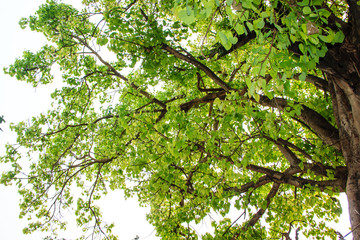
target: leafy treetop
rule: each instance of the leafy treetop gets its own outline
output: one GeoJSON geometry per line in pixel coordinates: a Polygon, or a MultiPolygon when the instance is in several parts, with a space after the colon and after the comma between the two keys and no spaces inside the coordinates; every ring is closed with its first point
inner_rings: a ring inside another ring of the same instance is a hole
{"type": "Polygon", "coordinates": [[[327,81],[320,66],[328,51],[343,42],[348,31],[349,5],[344,1],[305,0],[301,1],[283,0],[262,1],[258,0],[178,0],[174,1],[134,0],[83,0],[84,9],[80,10],[59,1],[49,0],[33,15],[20,21],[21,26],[44,34],[49,43],[36,52],[27,51],[4,71],[8,74],[33,85],[50,84],[54,81],[52,70],[55,66],[61,69],[63,86],[52,94],[53,108],[47,112],[32,118],[30,123],[22,122],[11,127],[18,134],[17,145],[7,145],[7,151],[0,161],[12,165],[12,170],[2,174],[1,182],[6,185],[15,182],[22,197],[20,216],[33,220],[23,232],[28,233],[38,230],[47,231],[66,228],[65,220],[58,217],[62,208],[74,208],[78,226],[94,224],[93,234],[101,233],[107,239],[116,239],[110,232],[113,225],[103,223],[100,210],[94,203],[110,190],[124,189],[127,196],[138,195],[140,204],[152,207],[147,220],[154,225],[158,236],[167,239],[268,239],[301,234],[319,239],[336,239],[336,232],[326,225],[327,221],[336,220],[342,210],[336,196],[345,190],[345,162],[342,154],[327,81]],[[212,231],[200,234],[193,228],[214,213],[219,214],[216,219],[211,218],[212,231]],[[238,219],[230,219],[229,213],[237,213],[238,219]]]}

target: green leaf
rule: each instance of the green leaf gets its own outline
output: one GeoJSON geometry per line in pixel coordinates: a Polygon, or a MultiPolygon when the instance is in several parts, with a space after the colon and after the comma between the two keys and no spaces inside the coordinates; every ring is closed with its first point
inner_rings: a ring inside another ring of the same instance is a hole
{"type": "Polygon", "coordinates": [[[335,208],[335,211],[334,211],[337,216],[340,217],[342,213],[342,208],[340,207],[335,208]]]}
{"type": "Polygon", "coordinates": [[[249,22],[246,22],[246,24],[249,30],[252,31],[254,30],[253,24],[249,22]]]}
{"type": "Polygon", "coordinates": [[[187,9],[183,9],[179,11],[178,15],[179,19],[185,23],[185,24],[189,25],[195,22],[196,18],[195,20],[194,12],[192,11],[190,11],[190,15],[189,16],[188,11],[187,9]]]}
{"type": "Polygon", "coordinates": [[[331,42],[328,36],[320,35],[319,34],[319,39],[326,43],[328,43],[332,42],[332,40],[331,42]]]}
{"type": "Polygon", "coordinates": [[[232,5],[234,0],[226,0],[227,5],[230,6],[232,5]]]}
{"type": "Polygon", "coordinates": [[[188,16],[190,16],[192,12],[192,11],[189,5],[187,3],[186,8],[186,12],[188,16]]]}
{"type": "Polygon", "coordinates": [[[253,96],[257,103],[258,101],[259,103],[260,97],[257,93],[254,93],[253,96]]]}
{"type": "Polygon", "coordinates": [[[265,23],[263,19],[261,18],[256,20],[253,22],[253,25],[256,30],[257,29],[262,29],[265,25],[265,23]]]}
{"type": "Polygon", "coordinates": [[[305,15],[309,15],[312,11],[311,11],[310,7],[307,6],[303,8],[303,12],[305,15]]]}
{"type": "Polygon", "coordinates": [[[237,34],[240,35],[244,34],[245,32],[244,27],[242,25],[238,24],[236,24],[236,26],[234,28],[237,34]]]}
{"type": "Polygon", "coordinates": [[[332,42],[332,44],[338,43],[342,43],[344,41],[345,37],[344,33],[342,31],[338,31],[338,33],[337,31],[332,42]]]}
{"type": "Polygon", "coordinates": [[[221,44],[223,45],[226,50],[229,50],[230,49],[232,45],[231,43],[224,32],[219,32],[218,35],[220,39],[221,44]]]}
{"type": "Polygon", "coordinates": [[[306,80],[306,76],[307,76],[306,72],[302,72],[299,76],[299,80],[304,81],[306,80]]]}
{"type": "Polygon", "coordinates": [[[231,36],[228,38],[231,44],[236,44],[238,42],[238,38],[236,37],[231,36]]]}
{"type": "Polygon", "coordinates": [[[97,43],[101,46],[103,46],[107,44],[108,42],[108,38],[104,37],[100,37],[98,38],[97,39],[97,43]]]}
{"type": "Polygon", "coordinates": [[[303,44],[301,44],[303,43],[299,44],[299,48],[302,53],[305,54],[306,54],[307,51],[306,50],[303,44]]]}
{"type": "Polygon", "coordinates": [[[298,2],[297,5],[302,6],[308,6],[309,4],[309,0],[303,0],[302,2],[298,2]]]}
{"type": "Polygon", "coordinates": [[[321,6],[324,1],[325,0],[312,0],[311,3],[311,5],[316,6],[321,6]]]}

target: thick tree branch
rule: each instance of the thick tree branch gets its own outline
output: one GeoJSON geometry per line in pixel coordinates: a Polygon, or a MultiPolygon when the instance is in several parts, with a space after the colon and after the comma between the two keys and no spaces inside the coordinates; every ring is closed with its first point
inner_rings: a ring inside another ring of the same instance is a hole
{"type": "Polygon", "coordinates": [[[274,183],[265,200],[266,200],[266,206],[263,210],[263,208],[260,208],[256,214],[249,220],[243,228],[244,231],[246,231],[246,229],[255,225],[259,220],[265,212],[266,210],[269,206],[272,198],[275,197],[276,194],[280,186],[280,184],[278,183],[274,183]]]}
{"type": "Polygon", "coordinates": [[[305,185],[310,185],[315,187],[319,187],[320,190],[323,191],[328,187],[329,187],[333,188],[335,192],[336,191],[345,192],[346,186],[346,179],[341,178],[333,180],[320,181],[316,181],[302,178],[293,176],[283,173],[266,168],[250,164],[250,165],[247,166],[247,169],[257,172],[265,174],[274,182],[281,184],[289,184],[299,188],[303,188],[307,186],[305,185]]]}
{"type": "Polygon", "coordinates": [[[289,162],[290,164],[290,166],[299,166],[300,160],[296,155],[296,154],[291,151],[287,146],[284,146],[280,144],[276,143],[276,145],[280,151],[289,162]]]}
{"type": "MultiPolygon", "coordinates": [[[[326,92],[329,92],[329,88],[328,83],[325,79],[317,77],[318,76],[311,75],[307,75],[305,81],[310,83],[314,85],[317,88],[322,90],[326,92]]],[[[299,78],[300,74],[295,74],[294,77],[294,79],[299,80],[299,78]]]]}
{"type": "Polygon", "coordinates": [[[208,92],[221,91],[224,89],[220,88],[215,88],[209,89],[205,88],[202,78],[200,74],[200,73],[197,72],[196,75],[197,73],[197,87],[200,92],[208,92]],[[204,86],[202,87],[201,88],[201,83],[204,86]]]}
{"type": "Polygon", "coordinates": [[[291,168],[296,169],[300,169],[299,165],[301,161],[297,156],[290,148],[291,148],[300,153],[306,158],[312,161],[313,163],[303,162],[302,172],[306,172],[309,170],[317,174],[315,175],[328,177],[329,171],[333,173],[335,178],[346,178],[347,174],[347,168],[344,166],[333,167],[325,165],[319,162],[315,162],[309,154],[305,151],[293,144],[286,140],[280,138],[276,140],[266,136],[263,136],[267,139],[273,142],[279,149],[283,154],[285,158],[290,162],[291,168]]]}
{"type": "MultiPolygon", "coordinates": [[[[266,210],[269,206],[271,202],[271,200],[277,193],[279,189],[280,185],[279,183],[274,183],[265,200],[266,202],[266,207],[264,208],[260,208],[257,212],[257,213],[253,215],[251,219],[242,227],[241,231],[245,231],[249,228],[254,226],[259,220],[262,217],[266,210]]],[[[236,240],[240,236],[240,232],[239,231],[235,233],[231,239],[232,240],[236,240]]]]}
{"type": "MultiPolygon", "coordinates": [[[[304,105],[300,105],[302,106],[301,114],[297,118],[304,122],[327,144],[333,147],[340,151],[339,135],[338,130],[333,126],[323,117],[320,114],[304,105]]],[[[212,102],[217,98],[221,99],[221,100],[225,99],[227,93],[224,91],[220,91],[220,92],[208,94],[202,98],[198,98],[180,105],[181,110],[187,112],[193,107],[199,104],[204,103],[208,103],[212,102]]],[[[276,108],[280,110],[280,111],[284,111],[286,107],[290,107],[286,99],[280,98],[274,98],[270,100],[267,96],[260,95],[259,105],[260,104],[264,106],[276,108]]],[[[243,92],[240,92],[240,96],[244,96],[243,92]]]]}
{"type": "Polygon", "coordinates": [[[277,138],[276,140],[271,138],[267,136],[263,136],[267,139],[275,143],[276,144],[280,144],[285,146],[291,148],[300,153],[306,158],[310,160],[312,160],[312,157],[307,152],[288,141],[281,138],[277,138]]]}
{"type": "MultiPolygon", "coordinates": [[[[224,50],[226,49],[221,45],[217,48],[213,50],[212,49],[212,53],[209,56],[209,58],[213,58],[218,52],[219,54],[217,58],[219,59],[229,54],[243,46],[244,46],[247,44],[252,40],[256,38],[256,33],[253,31],[249,32],[251,33],[240,35],[239,37],[236,33],[234,36],[238,38],[238,42],[234,45],[228,50],[224,50]]],[[[246,26],[245,23],[244,26],[246,26]]],[[[248,31],[250,30],[248,29],[247,29],[248,31]]]]}
{"type": "MultiPolygon", "coordinates": [[[[304,122],[328,145],[332,146],[338,150],[340,150],[339,133],[337,129],[333,126],[322,116],[320,114],[304,105],[301,105],[302,108],[301,113],[297,118],[304,122]]],[[[274,98],[270,100],[267,96],[260,95],[260,99],[259,102],[261,105],[276,108],[282,111],[287,107],[290,107],[286,99],[278,98],[274,98]]]]}
{"type": "Polygon", "coordinates": [[[180,105],[180,109],[186,112],[188,111],[195,106],[196,106],[202,103],[210,103],[214,101],[217,98],[224,100],[226,96],[226,92],[224,91],[219,91],[221,92],[211,93],[210,93],[201,98],[197,98],[190,101],[182,104],[180,105]]]}

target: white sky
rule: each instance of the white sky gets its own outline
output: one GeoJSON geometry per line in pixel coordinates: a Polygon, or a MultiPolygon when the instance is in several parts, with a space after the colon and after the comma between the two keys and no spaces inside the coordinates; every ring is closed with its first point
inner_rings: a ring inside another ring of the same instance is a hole
{"type": "MultiPolygon", "coordinates": [[[[39,33],[33,33],[28,30],[21,30],[17,23],[21,17],[26,17],[34,13],[40,4],[46,1],[38,0],[8,0],[1,3],[0,14],[1,31],[0,46],[2,46],[0,61],[0,115],[4,115],[6,123],[0,125],[3,131],[0,134],[0,156],[4,153],[4,147],[5,142],[14,142],[15,138],[14,134],[10,133],[8,126],[10,122],[19,122],[44,111],[50,107],[50,100],[49,96],[52,90],[49,86],[40,86],[35,89],[23,82],[19,82],[11,78],[7,75],[3,74],[2,68],[12,63],[16,57],[21,56],[24,50],[35,50],[40,48],[45,40],[39,33]]],[[[108,222],[115,222],[116,227],[113,232],[118,235],[119,239],[130,240],[139,235],[141,240],[144,239],[149,240],[156,239],[152,228],[145,220],[145,214],[147,210],[139,207],[136,200],[132,200],[124,201],[121,192],[116,192],[107,196],[102,203],[102,210],[104,214],[104,219],[108,222]]],[[[17,189],[14,187],[5,187],[0,184],[0,231],[1,239],[12,240],[38,240],[48,235],[45,233],[26,235],[22,235],[22,229],[26,224],[26,220],[18,218],[19,213],[17,189]]],[[[335,228],[344,235],[349,232],[349,222],[346,197],[342,195],[343,210],[343,214],[339,223],[335,228]]],[[[77,235],[73,227],[70,227],[61,237],[68,239],[74,239],[77,235]]],[[[350,236],[345,239],[351,239],[350,236]]]]}

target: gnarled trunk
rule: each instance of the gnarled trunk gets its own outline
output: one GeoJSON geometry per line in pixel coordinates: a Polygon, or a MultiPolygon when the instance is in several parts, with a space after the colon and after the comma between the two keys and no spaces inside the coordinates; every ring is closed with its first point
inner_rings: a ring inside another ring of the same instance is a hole
{"type": "Polygon", "coordinates": [[[349,210],[352,232],[355,240],[360,240],[360,57],[360,52],[359,43],[353,43],[349,38],[339,47],[335,47],[328,52],[328,57],[325,64],[328,66],[324,70],[328,78],[329,82],[333,105],[335,118],[338,126],[339,132],[341,151],[345,159],[348,171],[346,190],[349,206],[349,210]]]}

